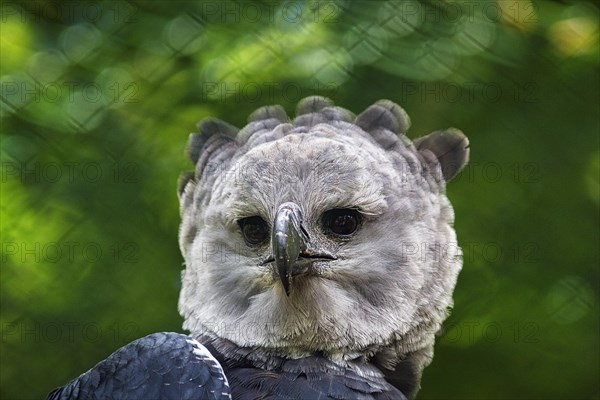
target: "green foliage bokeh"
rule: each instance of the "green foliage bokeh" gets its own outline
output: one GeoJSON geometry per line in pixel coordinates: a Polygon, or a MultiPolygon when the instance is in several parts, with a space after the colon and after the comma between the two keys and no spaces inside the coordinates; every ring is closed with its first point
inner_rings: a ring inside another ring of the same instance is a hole
{"type": "Polygon", "coordinates": [[[358,113],[378,99],[388,98],[404,106],[411,118],[410,138],[453,125],[465,131],[471,142],[471,163],[447,188],[455,209],[457,234],[464,253],[464,264],[455,293],[455,307],[439,338],[433,363],[425,371],[419,399],[461,398],[597,398],[599,394],[599,175],[598,8],[592,1],[356,1],[53,2],[39,1],[1,3],[1,269],[1,398],[41,398],[55,386],[62,385],[131,340],[155,331],[182,331],[177,302],[182,261],[177,242],[179,217],[175,183],[181,171],[192,169],[184,153],[187,136],[201,119],[212,115],[242,127],[251,111],[266,104],[282,104],[291,116],[299,98],[316,94],[331,97],[337,104],[358,113]]]}

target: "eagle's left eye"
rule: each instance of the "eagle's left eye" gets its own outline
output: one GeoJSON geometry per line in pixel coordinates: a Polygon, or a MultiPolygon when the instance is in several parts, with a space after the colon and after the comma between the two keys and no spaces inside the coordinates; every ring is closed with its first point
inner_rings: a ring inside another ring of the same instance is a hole
{"type": "Polygon", "coordinates": [[[261,217],[257,216],[250,217],[244,218],[238,221],[242,234],[244,238],[248,244],[254,246],[258,245],[262,243],[268,238],[269,234],[269,229],[268,225],[261,217]]]}
{"type": "Polygon", "coordinates": [[[326,212],[323,217],[323,224],[326,229],[332,233],[339,236],[348,236],[353,234],[359,227],[361,219],[360,213],[354,209],[333,209],[326,212]]]}

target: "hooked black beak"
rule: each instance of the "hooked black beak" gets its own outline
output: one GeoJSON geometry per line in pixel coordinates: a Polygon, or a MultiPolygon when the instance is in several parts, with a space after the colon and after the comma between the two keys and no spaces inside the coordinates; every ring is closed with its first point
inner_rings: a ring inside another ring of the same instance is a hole
{"type": "Polygon", "coordinates": [[[286,294],[289,296],[290,292],[290,286],[292,279],[292,269],[301,252],[306,250],[309,237],[302,224],[302,214],[299,206],[292,202],[286,202],[280,206],[276,214],[273,226],[272,237],[273,254],[275,265],[286,294]]]}
{"type": "Polygon", "coordinates": [[[290,202],[286,202],[280,206],[276,214],[273,226],[272,237],[273,258],[266,262],[274,261],[276,270],[287,296],[289,296],[291,291],[292,280],[294,276],[304,273],[310,270],[313,261],[318,260],[332,260],[336,258],[327,252],[314,250],[311,246],[309,236],[303,225],[303,217],[300,208],[296,203],[290,202]]]}

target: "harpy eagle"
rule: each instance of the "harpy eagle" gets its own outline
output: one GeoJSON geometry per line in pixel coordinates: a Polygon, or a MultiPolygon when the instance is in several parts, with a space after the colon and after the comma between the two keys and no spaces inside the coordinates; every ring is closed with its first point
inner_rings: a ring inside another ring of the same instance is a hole
{"type": "Polygon", "coordinates": [[[357,116],[322,97],[313,96],[300,101],[295,119],[290,120],[281,106],[262,107],[249,116],[249,123],[241,130],[214,118],[198,124],[199,134],[191,134],[187,152],[196,170],[181,176],[178,189],[182,221],[178,242],[185,260],[179,306],[189,336],[176,333],[156,333],[130,343],[65,386],[51,392],[48,399],[412,399],[419,389],[422,370],[432,359],[435,336],[447,314],[463,258],[452,226],[454,214],[444,186],[468,162],[468,139],[457,129],[440,130],[412,141],[405,136],[411,122],[402,107],[388,100],[378,101],[357,116]]]}

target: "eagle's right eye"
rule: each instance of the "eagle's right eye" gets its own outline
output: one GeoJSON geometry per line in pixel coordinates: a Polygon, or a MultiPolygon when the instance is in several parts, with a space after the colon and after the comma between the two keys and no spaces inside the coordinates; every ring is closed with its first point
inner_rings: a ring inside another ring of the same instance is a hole
{"type": "Polygon", "coordinates": [[[269,234],[269,226],[261,217],[257,216],[253,216],[251,217],[243,218],[238,221],[242,234],[247,244],[254,246],[258,245],[262,243],[268,238],[269,234]]]}

